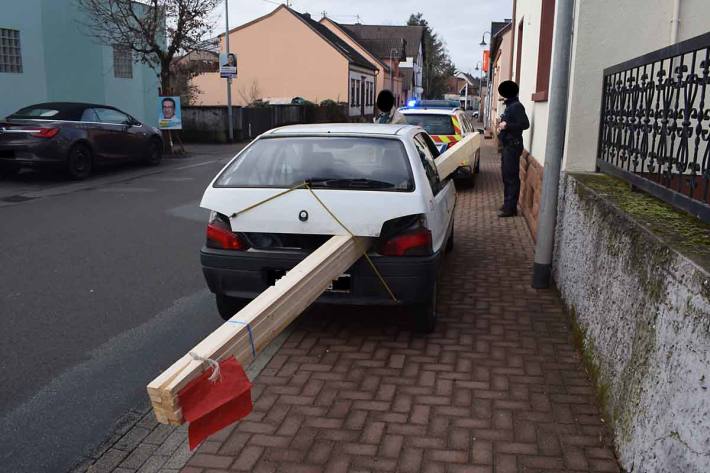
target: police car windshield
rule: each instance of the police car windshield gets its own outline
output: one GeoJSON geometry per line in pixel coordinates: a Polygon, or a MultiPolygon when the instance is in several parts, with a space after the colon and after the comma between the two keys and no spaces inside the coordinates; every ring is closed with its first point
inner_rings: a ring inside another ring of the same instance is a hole
{"type": "Polygon", "coordinates": [[[421,114],[406,114],[405,118],[408,124],[420,126],[426,130],[431,135],[453,135],[455,132],[452,121],[451,116],[447,115],[421,114]]]}
{"type": "Polygon", "coordinates": [[[413,191],[414,185],[411,168],[403,144],[398,140],[393,139],[362,137],[306,137],[291,137],[265,138],[258,140],[243,153],[223,172],[215,183],[215,187],[232,187],[289,188],[308,181],[312,186],[333,189],[395,191],[413,191]]]}

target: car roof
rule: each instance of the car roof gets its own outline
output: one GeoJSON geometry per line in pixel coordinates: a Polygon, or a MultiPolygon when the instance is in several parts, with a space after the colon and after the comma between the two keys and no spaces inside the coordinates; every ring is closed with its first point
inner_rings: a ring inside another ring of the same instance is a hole
{"type": "Polygon", "coordinates": [[[405,114],[420,114],[443,115],[447,115],[452,116],[461,110],[453,108],[451,109],[434,108],[430,108],[422,107],[424,108],[415,107],[413,108],[408,108],[400,109],[400,113],[405,114]]]}
{"type": "Polygon", "coordinates": [[[310,134],[326,134],[330,133],[337,134],[356,134],[379,135],[393,135],[404,134],[410,128],[414,128],[410,125],[404,124],[384,124],[362,123],[325,123],[323,124],[304,124],[292,125],[276,128],[266,132],[264,135],[270,136],[279,135],[288,135],[297,134],[301,135],[310,134]]]}

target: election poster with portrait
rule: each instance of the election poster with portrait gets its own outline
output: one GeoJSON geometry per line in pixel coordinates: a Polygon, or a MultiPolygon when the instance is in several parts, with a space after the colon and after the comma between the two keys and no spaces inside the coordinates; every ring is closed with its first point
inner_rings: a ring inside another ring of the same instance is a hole
{"type": "Polygon", "coordinates": [[[237,77],[237,55],[234,53],[223,53],[225,52],[219,54],[220,74],[220,78],[226,78],[233,79],[237,77]]]}
{"type": "Polygon", "coordinates": [[[158,98],[159,128],[167,130],[178,130],[182,129],[181,115],[180,98],[179,96],[163,96],[158,98]]]}

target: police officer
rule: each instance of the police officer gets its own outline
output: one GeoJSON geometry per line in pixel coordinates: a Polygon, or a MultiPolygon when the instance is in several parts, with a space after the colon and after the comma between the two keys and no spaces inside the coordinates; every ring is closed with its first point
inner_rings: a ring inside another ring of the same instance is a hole
{"type": "Polygon", "coordinates": [[[503,81],[498,88],[499,94],[505,98],[506,109],[501,116],[497,128],[502,146],[501,160],[501,169],[504,188],[504,202],[497,215],[501,217],[511,217],[517,215],[517,205],[520,189],[519,166],[520,157],[523,150],[522,131],[528,129],[530,125],[524,107],[518,100],[519,85],[512,81],[503,81]]]}
{"type": "Polygon", "coordinates": [[[407,123],[403,115],[395,108],[395,98],[393,94],[390,90],[385,89],[380,91],[376,100],[376,106],[379,111],[373,119],[374,123],[387,124],[405,124],[407,123]]]}

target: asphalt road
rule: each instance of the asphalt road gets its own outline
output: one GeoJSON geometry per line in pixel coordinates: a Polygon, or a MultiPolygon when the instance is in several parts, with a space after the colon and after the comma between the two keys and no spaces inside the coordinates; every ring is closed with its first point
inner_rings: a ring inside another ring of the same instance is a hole
{"type": "Polygon", "coordinates": [[[0,180],[0,387],[0,471],[16,473],[64,472],[109,435],[115,422],[129,409],[146,400],[145,384],[220,323],[211,293],[206,289],[199,263],[199,249],[204,241],[207,212],[197,206],[207,184],[236,151],[237,146],[194,146],[189,157],[165,160],[159,167],[124,166],[108,170],[80,183],[68,182],[52,174],[24,173],[9,180],[0,180]]]}

